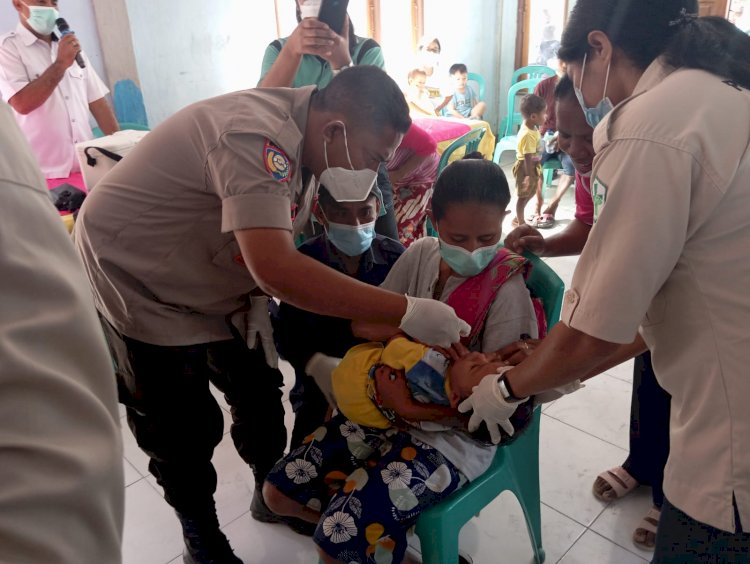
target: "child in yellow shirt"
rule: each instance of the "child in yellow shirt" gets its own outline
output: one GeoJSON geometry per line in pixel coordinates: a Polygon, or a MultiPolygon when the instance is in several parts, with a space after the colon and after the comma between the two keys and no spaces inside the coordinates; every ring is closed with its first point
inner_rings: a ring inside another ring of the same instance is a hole
{"type": "Polygon", "coordinates": [[[535,193],[541,178],[541,168],[539,147],[541,139],[541,135],[538,129],[544,122],[546,118],[546,102],[542,97],[530,94],[523,97],[520,108],[524,121],[518,133],[517,158],[512,171],[515,178],[518,200],[516,206],[516,218],[513,222],[513,227],[525,224],[524,211],[528,202],[535,193]]]}

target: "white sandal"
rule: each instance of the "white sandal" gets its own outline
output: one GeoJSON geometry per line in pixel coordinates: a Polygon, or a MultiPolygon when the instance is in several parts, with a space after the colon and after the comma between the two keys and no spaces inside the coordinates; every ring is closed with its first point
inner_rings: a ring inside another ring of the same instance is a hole
{"type": "Polygon", "coordinates": [[[652,533],[655,537],[657,532],[660,515],[660,509],[653,506],[643,518],[633,533],[633,541],[636,546],[642,549],[652,551],[654,550],[655,542],[649,545],[647,541],[642,541],[637,538],[640,533],[641,537],[645,533],[652,533]]]}
{"type": "Polygon", "coordinates": [[[598,475],[597,479],[601,479],[609,485],[610,489],[603,492],[598,492],[596,486],[597,482],[595,481],[592,487],[593,494],[598,499],[604,502],[609,502],[623,497],[631,492],[640,485],[621,465],[608,470],[598,475]]]}

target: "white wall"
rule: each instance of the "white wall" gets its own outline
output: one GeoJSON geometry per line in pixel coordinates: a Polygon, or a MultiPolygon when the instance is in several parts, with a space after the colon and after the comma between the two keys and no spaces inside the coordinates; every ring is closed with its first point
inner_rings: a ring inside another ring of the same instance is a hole
{"type": "Polygon", "coordinates": [[[237,90],[255,87],[259,78],[262,58],[266,45],[277,37],[273,0],[197,0],[163,1],[127,0],[127,4],[139,77],[150,124],[153,127],[186,105],[199,100],[237,90]]]}
{"type": "MultiPolygon", "coordinates": [[[[59,7],[60,15],[65,18],[80,39],[81,44],[93,67],[102,79],[107,83],[107,77],[105,72],[100,44],[92,7],[91,0],[60,0],[59,7]]],[[[18,23],[18,14],[13,7],[11,0],[0,0],[0,35],[14,29],[18,23]]]]}
{"type": "MultiPolygon", "coordinates": [[[[273,0],[182,0],[178,3],[152,0],[126,0],[138,73],[150,124],[153,127],[185,106],[199,100],[237,90],[255,87],[259,76],[265,46],[277,36],[273,0]]],[[[466,0],[447,17],[442,0],[428,0],[425,17],[425,31],[441,38],[446,69],[454,62],[465,62],[471,71],[483,74],[487,84],[486,99],[489,109],[486,117],[495,130],[504,111],[505,98],[514,64],[517,0],[466,0]]],[[[61,13],[78,34],[94,68],[107,81],[91,0],[60,0],[61,13]]],[[[0,0],[0,31],[13,29],[18,21],[10,0],[0,0]]],[[[293,0],[281,0],[282,34],[287,35],[293,27],[293,0]]],[[[403,60],[413,60],[411,53],[386,53],[386,63],[398,79],[397,65],[403,60]]]]}
{"type": "Polygon", "coordinates": [[[514,66],[518,0],[466,0],[460,4],[460,8],[446,12],[446,7],[441,0],[426,1],[425,14],[425,36],[437,36],[442,44],[441,63],[446,73],[451,64],[460,62],[466,64],[470,72],[477,72],[484,77],[486,84],[485,100],[489,106],[485,118],[491,125],[494,131],[505,112],[505,100],[514,66]]]}

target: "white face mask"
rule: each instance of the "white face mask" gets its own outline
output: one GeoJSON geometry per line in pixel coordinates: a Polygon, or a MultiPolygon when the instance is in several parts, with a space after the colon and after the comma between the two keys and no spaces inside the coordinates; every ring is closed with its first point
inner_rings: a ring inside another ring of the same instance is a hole
{"type": "Polygon", "coordinates": [[[309,18],[316,18],[318,17],[322,0],[305,0],[304,2],[299,4],[301,17],[302,19],[309,18]]]}
{"type": "Polygon", "coordinates": [[[53,7],[33,6],[27,5],[30,13],[27,22],[31,29],[40,35],[45,36],[50,35],[54,29],[59,13],[57,9],[53,7]]]}
{"type": "Polygon", "coordinates": [[[377,172],[369,169],[354,169],[349,152],[345,124],[343,130],[346,151],[350,169],[339,167],[330,167],[327,156],[327,141],[324,140],[324,153],[326,168],[320,176],[319,182],[324,185],[334,200],[341,202],[359,202],[367,199],[377,179],[377,172]]]}

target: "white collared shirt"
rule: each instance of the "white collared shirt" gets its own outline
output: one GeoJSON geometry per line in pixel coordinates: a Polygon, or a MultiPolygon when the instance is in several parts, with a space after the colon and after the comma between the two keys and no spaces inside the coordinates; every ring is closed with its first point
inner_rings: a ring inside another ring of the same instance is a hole
{"type": "MultiPolygon", "coordinates": [[[[15,112],[16,119],[27,138],[46,178],[64,178],[79,170],[74,144],[94,137],[89,122],[89,104],[104,97],[109,91],[93,69],[84,53],[86,67],[82,69],[75,63],[68,68],[64,77],[52,94],[43,105],[25,116],[15,112]]],[[[16,30],[0,37],[0,94],[7,101],[31,82],[41,76],[57,58],[58,42],[53,40],[50,45],[41,40],[19,23],[16,30]]]]}

